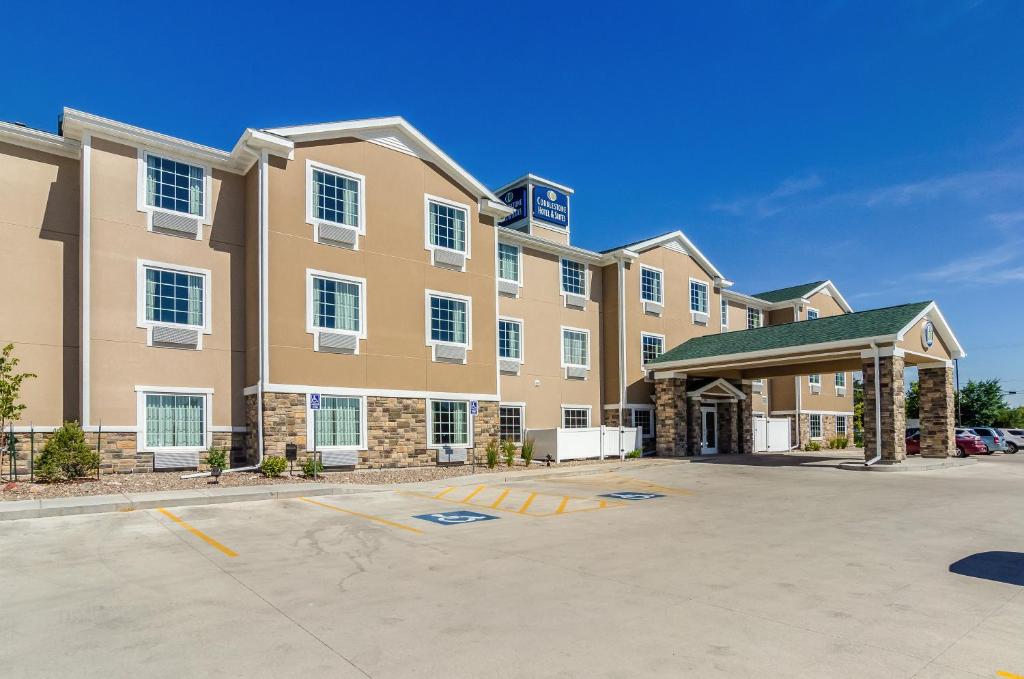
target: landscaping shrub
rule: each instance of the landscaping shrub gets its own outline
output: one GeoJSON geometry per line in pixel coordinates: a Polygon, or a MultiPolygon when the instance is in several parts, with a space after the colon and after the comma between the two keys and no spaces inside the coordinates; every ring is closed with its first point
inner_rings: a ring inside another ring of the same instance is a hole
{"type": "Polygon", "coordinates": [[[266,477],[278,477],[284,472],[287,467],[287,461],[284,457],[278,456],[266,456],[263,460],[260,466],[261,473],[266,477]]]}
{"type": "Polygon", "coordinates": [[[843,449],[847,447],[848,443],[848,438],[843,436],[838,436],[829,440],[829,449],[843,449]]]}
{"type": "Polygon", "coordinates": [[[531,465],[534,454],[535,444],[534,439],[527,439],[523,442],[521,456],[527,466],[531,465]]]}
{"type": "Polygon", "coordinates": [[[305,477],[311,477],[323,475],[324,469],[323,465],[320,461],[310,457],[303,462],[301,468],[302,472],[305,477]]]}
{"type": "Polygon", "coordinates": [[[817,441],[811,441],[806,443],[804,449],[806,451],[821,451],[822,447],[821,443],[817,441]]]}
{"type": "Polygon", "coordinates": [[[642,449],[635,449],[626,453],[625,457],[631,459],[640,458],[642,455],[642,449]]]}
{"type": "Polygon", "coordinates": [[[88,475],[97,470],[100,465],[100,454],[91,450],[85,440],[85,434],[77,422],[66,422],[61,428],[55,431],[52,437],[48,440],[35,464],[35,473],[42,481],[49,482],[68,480],[88,475]]]}
{"type": "Polygon", "coordinates": [[[497,440],[492,439],[487,444],[485,448],[487,466],[492,469],[496,467],[499,457],[499,445],[497,440]]]}
{"type": "Polygon", "coordinates": [[[501,452],[505,462],[508,467],[512,467],[514,465],[516,453],[516,447],[514,442],[508,439],[506,439],[501,442],[501,452]]]}
{"type": "Polygon", "coordinates": [[[227,468],[227,452],[223,448],[213,447],[207,453],[205,463],[210,467],[223,469],[227,468]]]}

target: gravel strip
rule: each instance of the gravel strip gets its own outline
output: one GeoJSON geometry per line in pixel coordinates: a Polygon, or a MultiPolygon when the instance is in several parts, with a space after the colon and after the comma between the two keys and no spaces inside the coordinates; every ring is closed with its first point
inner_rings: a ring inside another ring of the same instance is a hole
{"type": "MultiPolygon", "coordinates": [[[[182,472],[147,472],[139,473],[102,475],[99,479],[83,479],[67,483],[0,482],[0,501],[87,496],[121,493],[135,493],[170,490],[206,489],[212,483],[209,477],[180,479],[182,472]]],[[[512,473],[527,470],[525,465],[510,467],[500,464],[492,470],[483,465],[464,465],[403,468],[365,469],[349,471],[328,471],[317,479],[318,483],[392,484],[421,482],[461,477],[475,473],[496,472],[512,473]]],[[[245,487],[312,482],[297,472],[295,476],[286,475],[276,478],[267,478],[256,472],[238,472],[221,475],[220,485],[226,487],[245,487]]],[[[558,468],[599,463],[598,460],[564,461],[558,468]]],[[[620,461],[616,458],[603,461],[607,463],[620,461]]],[[[533,465],[532,469],[539,469],[541,465],[533,465]]]]}

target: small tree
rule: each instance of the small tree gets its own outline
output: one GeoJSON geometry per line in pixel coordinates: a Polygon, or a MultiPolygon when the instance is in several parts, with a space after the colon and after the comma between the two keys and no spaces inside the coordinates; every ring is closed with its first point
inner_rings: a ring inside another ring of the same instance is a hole
{"type": "Polygon", "coordinates": [[[41,480],[49,482],[69,480],[88,475],[100,467],[100,454],[89,447],[85,440],[85,434],[77,422],[66,422],[60,429],[56,430],[47,442],[35,464],[35,471],[41,480]]]}
{"type": "Polygon", "coordinates": [[[919,381],[914,380],[911,384],[906,394],[905,405],[907,419],[918,419],[920,416],[920,386],[919,381]]]}
{"type": "Polygon", "coordinates": [[[0,449],[6,449],[7,443],[6,439],[8,426],[19,419],[22,412],[27,406],[21,402],[20,390],[23,382],[27,379],[38,377],[32,373],[18,373],[14,372],[21,360],[13,356],[14,344],[7,344],[0,352],[0,449]]]}
{"type": "Polygon", "coordinates": [[[1005,410],[1008,406],[1003,396],[1002,388],[998,379],[991,379],[977,382],[971,380],[959,391],[959,403],[961,411],[962,420],[961,424],[965,426],[993,426],[1001,411],[1005,410]]]}

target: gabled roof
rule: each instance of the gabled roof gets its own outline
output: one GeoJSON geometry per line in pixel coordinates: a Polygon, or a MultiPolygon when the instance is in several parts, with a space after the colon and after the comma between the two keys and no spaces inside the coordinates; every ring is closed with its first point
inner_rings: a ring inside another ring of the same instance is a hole
{"type": "Polygon", "coordinates": [[[803,298],[810,294],[819,287],[825,284],[828,281],[817,281],[775,290],[752,294],[751,296],[773,303],[803,298]]]}
{"type": "MultiPolygon", "coordinates": [[[[795,348],[811,345],[823,345],[858,340],[895,341],[929,311],[937,308],[932,300],[908,304],[759,328],[715,334],[692,338],[665,353],[646,365],[653,367],[661,364],[795,348]]],[[[936,323],[936,329],[950,340],[950,348],[956,355],[959,345],[943,320],[936,323]]]]}
{"type": "Polygon", "coordinates": [[[601,251],[601,254],[608,255],[622,251],[641,252],[662,246],[671,246],[675,244],[683,253],[692,257],[706,272],[720,280],[718,284],[726,288],[730,287],[733,283],[725,278],[722,274],[710,261],[686,236],[680,229],[649,238],[601,251]]]}

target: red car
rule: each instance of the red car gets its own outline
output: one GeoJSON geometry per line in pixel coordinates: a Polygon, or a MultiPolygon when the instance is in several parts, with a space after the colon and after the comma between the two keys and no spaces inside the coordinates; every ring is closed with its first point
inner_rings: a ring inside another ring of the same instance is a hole
{"type": "MultiPolygon", "coordinates": [[[[987,454],[988,450],[981,438],[962,429],[956,429],[956,440],[957,456],[964,457],[968,455],[987,454]]],[[[906,451],[908,455],[913,454],[920,454],[920,431],[906,438],[906,451]]]]}

